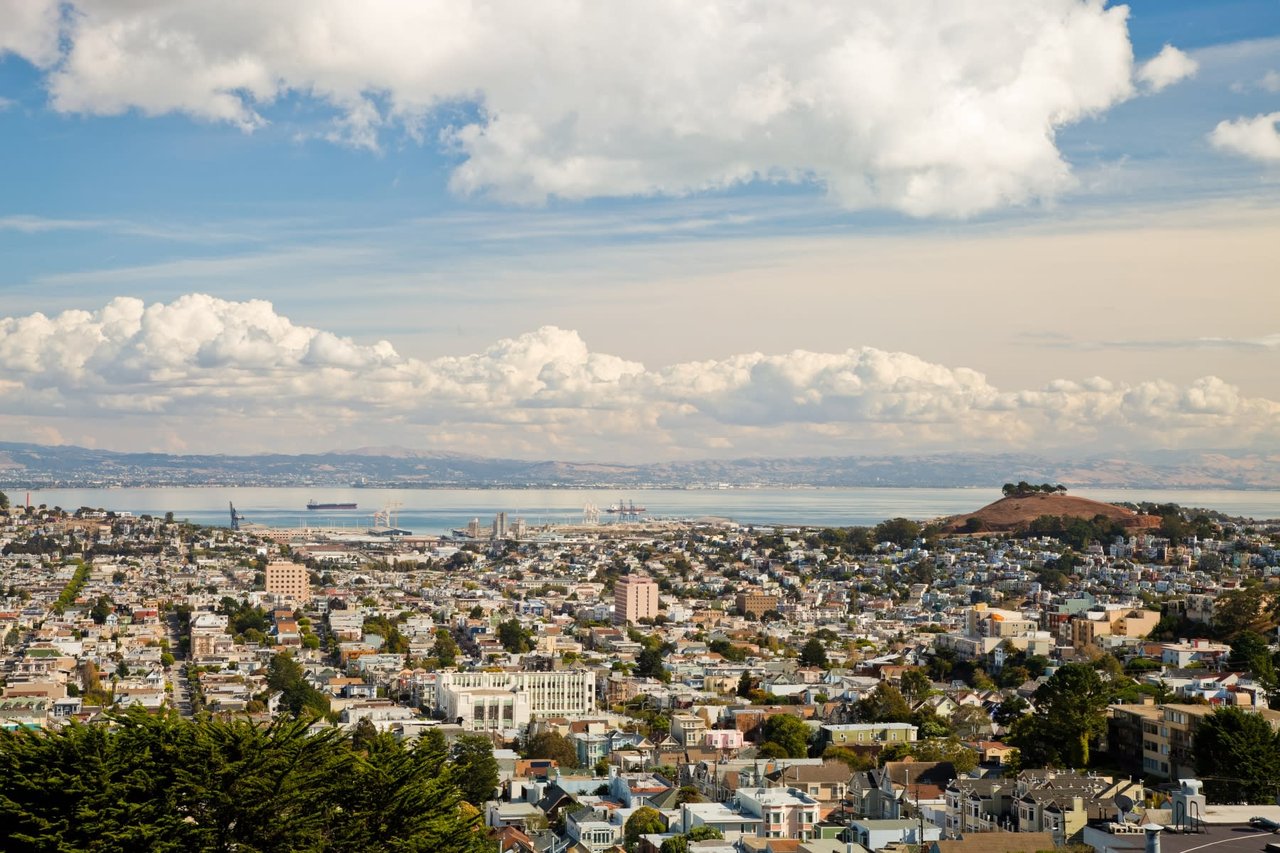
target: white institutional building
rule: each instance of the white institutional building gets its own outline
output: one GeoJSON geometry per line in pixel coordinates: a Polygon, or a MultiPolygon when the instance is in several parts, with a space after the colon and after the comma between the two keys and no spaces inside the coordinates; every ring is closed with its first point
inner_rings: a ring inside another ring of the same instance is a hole
{"type": "Polygon", "coordinates": [[[590,671],[569,670],[545,672],[447,672],[439,674],[436,684],[436,705],[447,721],[458,723],[468,730],[495,730],[524,729],[532,719],[547,717],[577,717],[589,715],[595,711],[595,674],[590,671]]]}

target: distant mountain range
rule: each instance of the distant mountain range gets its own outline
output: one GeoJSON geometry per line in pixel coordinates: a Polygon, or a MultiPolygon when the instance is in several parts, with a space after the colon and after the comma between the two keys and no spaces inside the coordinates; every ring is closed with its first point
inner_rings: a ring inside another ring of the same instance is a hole
{"type": "Polygon", "coordinates": [[[125,453],[75,447],[0,442],[0,489],[67,487],[171,485],[442,487],[628,487],[811,486],[990,487],[1017,481],[1060,483],[1072,487],[1193,488],[1280,488],[1280,454],[1209,452],[1155,452],[1129,456],[1056,459],[1027,454],[955,454],[707,460],[633,465],[504,459],[390,448],[366,448],[315,454],[181,455],[158,453],[125,453]]]}

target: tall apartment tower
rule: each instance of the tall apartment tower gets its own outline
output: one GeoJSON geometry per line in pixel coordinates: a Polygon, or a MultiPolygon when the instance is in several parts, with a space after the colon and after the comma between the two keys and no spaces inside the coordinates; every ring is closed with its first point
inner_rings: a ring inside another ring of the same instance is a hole
{"type": "Polygon", "coordinates": [[[635,624],[644,618],[654,619],[658,614],[658,585],[653,579],[645,576],[628,575],[621,578],[616,582],[613,620],[614,624],[623,625],[635,624]]]}
{"type": "Polygon", "coordinates": [[[285,561],[269,563],[265,570],[265,589],[268,594],[282,598],[290,598],[299,603],[305,603],[310,600],[309,581],[309,574],[307,566],[285,561]]]}

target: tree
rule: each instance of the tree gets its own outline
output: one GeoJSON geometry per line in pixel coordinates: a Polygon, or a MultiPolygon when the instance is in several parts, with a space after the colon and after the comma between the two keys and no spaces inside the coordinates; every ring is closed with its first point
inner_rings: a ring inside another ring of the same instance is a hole
{"type": "Polygon", "coordinates": [[[8,510],[10,506],[10,502],[8,496],[4,492],[0,491],[0,510],[8,510]]]}
{"type": "Polygon", "coordinates": [[[1230,645],[1231,650],[1227,662],[1228,669],[1235,671],[1254,670],[1261,659],[1269,659],[1271,654],[1265,638],[1254,630],[1244,630],[1236,636],[1230,645]]]}
{"type": "MultiPolygon", "coordinates": [[[[1035,735],[1061,744],[1060,757],[1069,767],[1082,768],[1088,766],[1090,754],[1090,741],[1100,735],[1106,728],[1105,710],[1110,698],[1109,691],[1095,670],[1086,664],[1068,663],[1059,668],[1049,680],[1038,688],[1035,694],[1036,713],[1031,717],[1038,723],[1034,730],[1035,735]]],[[[1027,755],[1030,751],[1019,741],[1017,745],[1027,755]]]]}
{"type": "Polygon", "coordinates": [[[1205,717],[1198,727],[1194,743],[1194,758],[1197,775],[1206,782],[1206,793],[1212,802],[1272,803],[1280,783],[1280,742],[1269,724],[1259,714],[1247,712],[1237,707],[1224,707],[1205,717]]]}
{"type": "Polygon", "coordinates": [[[800,666],[811,667],[818,667],[826,670],[829,666],[824,644],[816,638],[811,638],[805,644],[801,650],[799,657],[800,666]]]}
{"type": "Polygon", "coordinates": [[[1256,585],[1243,587],[1220,594],[1216,598],[1213,611],[1213,628],[1220,637],[1233,637],[1242,632],[1253,628],[1257,625],[1261,612],[1263,600],[1261,587],[1256,585]]]}
{"type": "Polygon", "coordinates": [[[809,727],[797,717],[790,714],[776,714],[766,719],[762,726],[761,740],[766,743],[773,743],[785,751],[785,757],[802,758],[807,756],[808,752],[809,727]]]}
{"type": "Polygon", "coordinates": [[[521,654],[530,650],[533,646],[531,633],[517,619],[513,618],[499,624],[497,631],[497,636],[504,649],[513,654],[521,654]]]}
{"type": "Polygon", "coordinates": [[[643,806],[632,813],[624,825],[624,842],[628,851],[634,851],[641,835],[662,833],[666,827],[660,812],[650,806],[643,806]]]}
{"type": "Polygon", "coordinates": [[[685,803],[697,803],[704,802],[704,798],[698,789],[692,785],[684,785],[678,789],[676,797],[676,805],[681,805],[685,803]]]}
{"type": "Polygon", "coordinates": [[[909,722],[912,716],[910,707],[899,690],[886,682],[879,682],[868,695],[859,701],[857,706],[859,718],[865,722],[893,722],[902,723],[909,722]]]}
{"type": "Polygon", "coordinates": [[[432,651],[432,656],[436,658],[439,666],[448,668],[456,666],[459,647],[448,630],[444,628],[438,628],[435,634],[435,641],[432,651]]]}
{"type": "Polygon", "coordinates": [[[270,690],[281,692],[281,707],[296,716],[323,716],[329,712],[330,704],[327,697],[304,679],[304,671],[288,652],[274,655],[267,667],[267,684],[270,690]]]}
{"type": "Polygon", "coordinates": [[[751,692],[758,687],[758,681],[754,678],[746,671],[744,670],[740,677],[736,690],[736,695],[745,698],[750,696],[751,692]]]}
{"type": "Polygon", "coordinates": [[[573,743],[562,734],[552,731],[546,731],[538,734],[529,739],[525,751],[525,757],[554,760],[560,767],[569,768],[576,768],[578,764],[577,752],[573,743]]]}
{"type": "Polygon", "coordinates": [[[663,652],[658,648],[644,648],[637,657],[634,672],[636,676],[653,678],[665,682],[670,680],[670,674],[663,665],[663,652]]]}
{"type": "Polygon", "coordinates": [[[90,615],[95,624],[101,625],[105,623],[107,616],[111,614],[114,610],[113,602],[107,596],[99,596],[90,610],[90,615]]]}
{"type": "Polygon", "coordinates": [[[465,734],[458,737],[452,748],[451,757],[459,771],[458,784],[465,800],[478,808],[494,797],[494,792],[499,783],[499,768],[493,753],[493,744],[486,736],[475,734],[465,734]]]}
{"type": "Polygon", "coordinates": [[[1006,728],[1030,711],[1030,706],[1026,701],[1016,694],[1010,694],[996,708],[993,714],[993,718],[996,723],[1006,728]]]}
{"type": "Polygon", "coordinates": [[[920,711],[913,713],[911,722],[918,727],[918,735],[921,739],[936,738],[944,738],[952,735],[952,729],[948,721],[943,718],[931,709],[921,707],[920,711]]]}
{"type": "Polygon", "coordinates": [[[153,715],[137,709],[112,716],[111,726],[70,725],[43,731],[0,731],[0,754],[5,756],[5,772],[0,775],[0,817],[7,851],[121,849],[177,853],[188,850],[324,850],[339,853],[444,850],[478,853],[489,848],[480,832],[479,817],[461,812],[456,767],[447,760],[442,737],[425,735],[409,747],[386,735],[375,738],[367,756],[359,754],[337,728],[310,734],[308,721],[281,719],[269,726],[207,718],[186,721],[173,712],[153,715]]]}
{"type": "Polygon", "coordinates": [[[875,766],[875,761],[849,748],[833,745],[828,745],[822,754],[822,758],[843,761],[853,772],[871,769],[875,766]]]}
{"type": "Polygon", "coordinates": [[[366,752],[371,748],[379,733],[373,722],[367,717],[361,717],[352,732],[351,739],[352,747],[358,751],[366,752]]]}
{"type": "Polygon", "coordinates": [[[914,705],[927,697],[933,690],[932,682],[923,670],[913,668],[904,671],[900,679],[900,691],[909,704],[914,705]]]}
{"type": "Polygon", "coordinates": [[[990,735],[992,719],[982,706],[972,705],[962,705],[950,716],[950,723],[959,738],[966,740],[977,740],[984,736],[990,735]]]}
{"type": "Polygon", "coordinates": [[[906,547],[912,544],[921,535],[921,528],[919,524],[908,519],[900,517],[886,520],[877,525],[874,530],[874,534],[876,542],[889,542],[900,547],[906,547]]]}

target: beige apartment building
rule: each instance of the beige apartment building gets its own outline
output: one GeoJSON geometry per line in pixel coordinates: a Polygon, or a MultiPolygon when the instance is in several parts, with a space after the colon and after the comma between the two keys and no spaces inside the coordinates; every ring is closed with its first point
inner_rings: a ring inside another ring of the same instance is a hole
{"type": "Polygon", "coordinates": [[[747,590],[737,593],[735,600],[736,609],[742,616],[752,616],[759,618],[765,613],[778,608],[778,596],[768,594],[758,590],[747,590]]]}
{"type": "Polygon", "coordinates": [[[637,575],[628,575],[619,579],[615,585],[614,611],[613,618],[614,623],[620,625],[629,625],[638,623],[642,618],[654,619],[658,614],[658,585],[651,577],[637,575]]]}
{"type": "Polygon", "coordinates": [[[306,566],[290,562],[279,561],[268,564],[265,571],[265,588],[267,593],[278,598],[291,599],[300,603],[310,601],[309,582],[309,574],[306,566]]]}
{"type": "Polygon", "coordinates": [[[1160,613],[1152,610],[1129,608],[1104,608],[1098,607],[1074,616],[1069,620],[1070,642],[1077,649],[1082,649],[1091,644],[1095,644],[1102,636],[1131,637],[1145,637],[1154,629],[1160,617],[1160,613]]]}
{"type": "MultiPolygon", "coordinates": [[[[1143,772],[1168,779],[1194,777],[1194,740],[1196,731],[1203,720],[1220,706],[1192,704],[1133,705],[1110,705],[1108,734],[1112,753],[1135,761],[1140,754],[1143,772]]],[[[1261,715],[1275,729],[1280,730],[1280,711],[1242,705],[1241,710],[1261,715]]]]}

